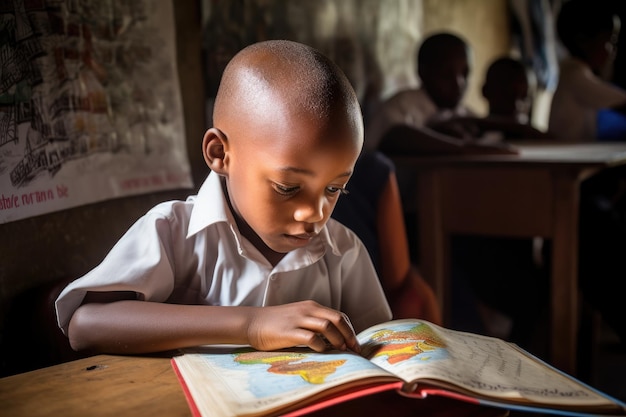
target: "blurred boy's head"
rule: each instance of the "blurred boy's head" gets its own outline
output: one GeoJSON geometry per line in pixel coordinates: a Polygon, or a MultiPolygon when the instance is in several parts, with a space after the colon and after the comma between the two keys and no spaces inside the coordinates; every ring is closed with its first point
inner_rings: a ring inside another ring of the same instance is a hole
{"type": "Polygon", "coordinates": [[[604,69],[605,65],[614,58],[615,49],[617,45],[621,22],[611,3],[606,0],[570,0],[563,3],[557,17],[556,29],[561,42],[571,55],[582,60],[588,64],[594,72],[598,73],[604,69]]]}
{"type": "Polygon", "coordinates": [[[453,109],[459,105],[467,89],[467,81],[471,68],[470,50],[468,44],[458,36],[450,33],[439,33],[428,37],[423,41],[418,51],[417,62],[418,74],[422,85],[439,109],[453,109]]]}
{"type": "Polygon", "coordinates": [[[497,116],[516,121],[525,124],[529,122],[530,100],[529,90],[534,79],[521,61],[508,57],[501,57],[492,62],[488,68],[482,89],[482,93],[489,104],[489,114],[493,116],[497,116]]]}
{"type": "Polygon", "coordinates": [[[292,41],[265,41],[246,47],[235,56],[226,67],[216,96],[213,127],[206,132],[203,143],[204,157],[210,168],[225,179],[228,199],[240,231],[269,259],[307,245],[327,222],[339,196],[346,187],[363,143],[362,117],[356,95],[346,77],[336,65],[313,48],[292,41]]]}

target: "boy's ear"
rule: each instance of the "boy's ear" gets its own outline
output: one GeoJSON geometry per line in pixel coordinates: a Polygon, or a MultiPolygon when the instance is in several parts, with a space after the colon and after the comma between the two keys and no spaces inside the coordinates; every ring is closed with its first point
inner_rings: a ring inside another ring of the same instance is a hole
{"type": "Polygon", "coordinates": [[[204,135],[202,146],[204,159],[210,169],[221,175],[226,175],[227,171],[227,155],[228,141],[226,136],[218,128],[209,128],[204,135]]]}

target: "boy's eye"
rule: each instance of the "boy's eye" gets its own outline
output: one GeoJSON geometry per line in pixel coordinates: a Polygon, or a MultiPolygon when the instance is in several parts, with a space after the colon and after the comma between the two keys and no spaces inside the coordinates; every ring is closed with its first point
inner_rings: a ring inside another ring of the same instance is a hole
{"type": "Polygon", "coordinates": [[[276,183],[273,183],[273,187],[277,193],[278,193],[282,195],[289,196],[295,193],[299,190],[299,186],[287,186],[276,183]]]}
{"type": "Polygon", "coordinates": [[[327,187],[328,192],[332,194],[341,193],[342,195],[346,195],[350,193],[349,192],[347,189],[340,187],[328,186],[330,187],[327,187]]]}
{"type": "MultiPolygon", "coordinates": [[[[281,195],[286,196],[290,196],[295,194],[300,190],[300,186],[288,186],[277,183],[273,183],[273,187],[276,192],[281,195]]],[[[343,195],[349,194],[349,191],[342,187],[328,186],[326,188],[328,193],[333,194],[341,193],[343,195]]]]}

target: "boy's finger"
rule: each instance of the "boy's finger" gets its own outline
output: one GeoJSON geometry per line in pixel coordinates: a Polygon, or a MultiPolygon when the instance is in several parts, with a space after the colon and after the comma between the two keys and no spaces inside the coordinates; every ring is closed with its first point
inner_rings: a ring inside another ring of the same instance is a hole
{"type": "Polygon", "coordinates": [[[360,352],[360,346],[356,337],[354,329],[347,315],[341,312],[339,317],[329,321],[333,325],[328,327],[327,331],[323,333],[327,340],[336,348],[343,350],[347,348],[356,352],[360,352]]]}
{"type": "Polygon", "coordinates": [[[360,353],[360,345],[357,338],[356,339],[356,334],[353,326],[349,318],[344,312],[341,313],[350,330],[350,336],[346,340],[348,348],[356,352],[356,353],[360,353]]]}

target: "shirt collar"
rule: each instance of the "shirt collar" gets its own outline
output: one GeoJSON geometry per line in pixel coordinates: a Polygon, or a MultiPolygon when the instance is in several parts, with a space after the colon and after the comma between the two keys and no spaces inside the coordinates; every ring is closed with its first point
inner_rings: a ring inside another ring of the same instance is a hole
{"type": "MultiPolygon", "coordinates": [[[[187,236],[190,237],[213,224],[221,222],[228,223],[235,232],[238,241],[242,238],[239,232],[233,215],[227,202],[225,194],[223,190],[224,185],[221,176],[211,171],[199,190],[198,194],[188,199],[194,201],[194,206],[192,210],[187,236]]],[[[306,247],[295,251],[308,250],[317,257],[325,251],[321,248],[328,246],[334,255],[341,255],[334,237],[329,232],[326,225],[315,239],[320,239],[323,245],[315,244],[315,241],[306,247]]]]}
{"type": "Polygon", "coordinates": [[[234,218],[226,200],[223,190],[220,176],[214,172],[211,171],[199,190],[198,194],[189,198],[194,204],[191,215],[187,236],[187,238],[199,232],[214,223],[223,222],[235,224],[234,218]]]}

